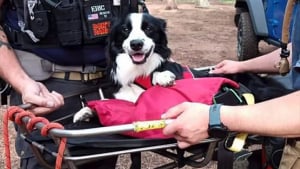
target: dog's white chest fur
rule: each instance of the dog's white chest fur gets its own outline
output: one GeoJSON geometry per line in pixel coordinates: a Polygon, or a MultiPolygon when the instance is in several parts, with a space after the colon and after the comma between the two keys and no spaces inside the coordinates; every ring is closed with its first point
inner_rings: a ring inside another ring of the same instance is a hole
{"type": "Polygon", "coordinates": [[[133,83],[137,77],[144,76],[149,76],[156,68],[160,66],[163,61],[163,60],[158,54],[154,53],[150,56],[144,64],[134,64],[131,59],[129,55],[125,53],[124,53],[117,55],[116,64],[117,66],[115,72],[112,72],[113,77],[112,78],[123,86],[129,85],[133,83]]]}

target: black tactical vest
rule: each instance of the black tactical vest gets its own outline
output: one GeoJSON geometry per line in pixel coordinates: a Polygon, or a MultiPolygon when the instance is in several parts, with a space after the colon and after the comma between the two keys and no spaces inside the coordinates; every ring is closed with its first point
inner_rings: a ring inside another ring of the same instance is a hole
{"type": "Polygon", "coordinates": [[[13,28],[5,23],[4,28],[9,37],[10,43],[21,46],[22,49],[37,47],[58,45],[64,47],[92,44],[104,43],[107,35],[109,33],[110,25],[112,18],[125,16],[131,12],[138,12],[139,4],[146,10],[145,4],[141,1],[137,0],[11,0],[10,10],[16,12],[18,29],[13,28]]]}

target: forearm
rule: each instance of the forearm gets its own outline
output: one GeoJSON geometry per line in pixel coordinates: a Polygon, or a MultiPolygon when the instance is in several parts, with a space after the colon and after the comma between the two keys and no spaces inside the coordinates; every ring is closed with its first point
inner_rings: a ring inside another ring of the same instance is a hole
{"type": "MultiPolygon", "coordinates": [[[[263,73],[278,73],[278,67],[277,69],[275,65],[277,65],[281,58],[280,56],[281,50],[281,48],[279,48],[274,51],[269,53],[262,56],[257,57],[253,59],[247,60],[242,62],[243,64],[243,66],[244,72],[263,73]]],[[[288,44],[288,48],[291,52],[291,44],[288,44]]],[[[291,61],[292,54],[290,54],[289,61],[291,61]]]]}
{"type": "Polygon", "coordinates": [[[264,102],[253,105],[247,106],[232,106],[234,107],[226,106],[222,106],[221,111],[221,118],[224,124],[228,126],[230,130],[234,131],[238,131],[258,134],[263,135],[277,136],[284,137],[300,137],[300,90],[289,95],[278,98],[264,102]]]}
{"type": "Polygon", "coordinates": [[[14,51],[10,46],[7,39],[5,34],[3,31],[2,27],[0,25],[0,58],[1,62],[0,67],[0,77],[1,77],[12,85],[17,91],[21,92],[25,82],[32,81],[28,76],[23,70],[19,63],[19,62],[16,57],[14,51]]]}

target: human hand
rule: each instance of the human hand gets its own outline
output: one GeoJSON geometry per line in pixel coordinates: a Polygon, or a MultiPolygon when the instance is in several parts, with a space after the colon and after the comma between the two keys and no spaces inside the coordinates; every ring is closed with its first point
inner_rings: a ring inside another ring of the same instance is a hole
{"type": "Polygon", "coordinates": [[[163,129],[163,134],[173,136],[178,142],[178,146],[181,148],[185,148],[198,143],[202,140],[208,137],[208,133],[207,132],[208,128],[209,110],[209,106],[204,104],[198,103],[185,102],[175,106],[171,108],[164,114],[162,116],[163,119],[171,119],[176,118],[163,129]]]}
{"type": "Polygon", "coordinates": [[[226,60],[222,61],[216,65],[214,66],[214,70],[212,70],[211,69],[210,74],[229,74],[242,73],[244,70],[242,66],[243,66],[242,62],[238,61],[229,60],[226,60]]]}
{"type": "Polygon", "coordinates": [[[33,105],[30,109],[35,115],[39,116],[47,114],[57,109],[63,105],[64,103],[64,99],[62,95],[54,91],[51,92],[41,83],[33,81],[32,83],[27,83],[24,87],[21,92],[23,103],[30,103],[33,105]]]}

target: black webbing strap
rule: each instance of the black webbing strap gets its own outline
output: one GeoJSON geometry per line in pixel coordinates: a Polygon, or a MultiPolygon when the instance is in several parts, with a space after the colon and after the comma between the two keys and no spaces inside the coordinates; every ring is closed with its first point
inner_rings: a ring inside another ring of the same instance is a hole
{"type": "Polygon", "coordinates": [[[130,168],[131,169],[141,169],[141,152],[136,152],[138,153],[131,153],[130,156],[132,162],[130,168]]]}
{"type": "Polygon", "coordinates": [[[227,150],[224,145],[225,144],[225,140],[221,141],[218,144],[217,160],[218,162],[217,169],[233,169],[234,157],[234,152],[227,150]]]}
{"type": "Polygon", "coordinates": [[[120,16],[126,16],[129,12],[129,5],[128,0],[120,0],[120,16]]]}
{"type": "Polygon", "coordinates": [[[11,88],[11,86],[2,79],[0,77],[0,105],[7,105],[8,103],[8,96],[10,92],[11,88]]]}
{"type": "Polygon", "coordinates": [[[121,9],[120,12],[121,10],[120,14],[121,16],[125,16],[130,13],[135,13],[139,11],[138,6],[139,5],[138,2],[139,4],[138,0],[121,0],[120,3],[121,7],[119,8],[121,9]]]}
{"type": "Polygon", "coordinates": [[[130,12],[134,13],[132,12],[138,12],[139,8],[138,10],[138,0],[130,0],[130,12]]]}

